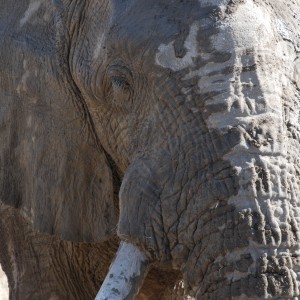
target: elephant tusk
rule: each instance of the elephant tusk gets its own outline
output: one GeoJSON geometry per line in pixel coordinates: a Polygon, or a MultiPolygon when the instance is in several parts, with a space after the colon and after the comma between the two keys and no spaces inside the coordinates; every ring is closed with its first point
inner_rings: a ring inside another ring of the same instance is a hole
{"type": "Polygon", "coordinates": [[[146,277],[149,268],[149,262],[143,252],[139,248],[132,244],[122,241],[120,245],[117,253],[115,258],[110,267],[110,269],[95,299],[96,300],[113,300],[134,299],[136,295],[137,295],[145,277],[146,277]]]}

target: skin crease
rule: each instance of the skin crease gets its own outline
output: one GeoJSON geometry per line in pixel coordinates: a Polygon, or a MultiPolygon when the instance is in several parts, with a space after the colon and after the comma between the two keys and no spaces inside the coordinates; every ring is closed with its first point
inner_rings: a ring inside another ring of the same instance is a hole
{"type": "Polygon", "coordinates": [[[131,1],[57,1],[52,5],[42,1],[18,2],[19,9],[12,14],[10,5],[0,6],[3,25],[1,55],[1,90],[3,135],[1,175],[3,201],[0,231],[3,240],[0,258],[12,288],[12,297],[55,297],[65,299],[68,292],[75,299],[94,297],[116,250],[119,238],[138,246],[156,266],[146,279],[139,297],[170,299],[174,292],[180,300],[180,288],[172,292],[172,287],[183,277],[187,293],[199,299],[245,299],[278,298],[291,299],[299,296],[299,217],[298,157],[299,147],[298,110],[299,92],[297,79],[299,54],[297,15],[298,4],[273,3],[258,1],[131,1]],[[32,266],[45,271],[45,277],[38,280],[41,288],[35,289],[32,266]],[[86,281],[90,283],[88,292],[76,288],[86,281]],[[14,228],[22,228],[14,240],[12,232],[14,228]],[[18,277],[22,269],[26,270],[23,282],[18,277]],[[19,259],[13,254],[25,248],[19,259]],[[39,255],[47,249],[44,261],[39,255]]]}

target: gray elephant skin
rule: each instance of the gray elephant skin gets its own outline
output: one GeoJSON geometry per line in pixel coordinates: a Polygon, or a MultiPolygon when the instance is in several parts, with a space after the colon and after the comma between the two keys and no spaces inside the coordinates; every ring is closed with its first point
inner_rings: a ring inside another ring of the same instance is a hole
{"type": "Polygon", "coordinates": [[[126,252],[121,249],[97,299],[182,299],[188,295],[197,299],[298,299],[300,295],[300,20],[300,2],[295,0],[103,0],[1,0],[0,8],[0,262],[8,278],[10,299],[93,299],[99,291],[120,244],[128,246],[126,252]],[[110,281],[125,252],[129,267],[138,267],[130,274],[120,273],[120,280],[135,288],[114,286],[110,281]]]}

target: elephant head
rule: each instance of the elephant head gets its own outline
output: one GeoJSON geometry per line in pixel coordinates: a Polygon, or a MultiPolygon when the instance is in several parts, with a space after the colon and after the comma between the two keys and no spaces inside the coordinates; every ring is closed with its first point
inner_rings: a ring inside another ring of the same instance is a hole
{"type": "MultiPolygon", "coordinates": [[[[93,241],[109,239],[116,224],[118,237],[124,242],[98,299],[114,294],[118,300],[134,295],[138,290],[149,264],[167,265],[181,272],[187,292],[198,299],[271,298],[299,296],[300,275],[299,144],[299,13],[299,4],[293,3],[246,0],[237,1],[217,0],[166,1],[162,0],[94,1],[66,1],[54,1],[55,28],[43,28],[49,38],[48,44],[27,49],[34,61],[38,61],[37,75],[42,70],[48,70],[40,80],[46,87],[34,83],[29,89],[35,72],[20,77],[17,92],[26,98],[30,112],[25,117],[23,109],[15,109],[22,122],[17,123],[19,135],[39,139],[29,145],[11,136],[10,149],[14,140],[22,149],[17,167],[32,180],[31,190],[23,177],[19,179],[28,195],[21,193],[7,197],[19,201],[18,205],[38,230],[59,234],[62,238],[93,241]],[[32,94],[44,98],[43,110],[39,110],[38,101],[32,94]],[[22,124],[28,123],[31,116],[40,126],[30,125],[24,129],[22,124]],[[126,255],[128,265],[121,267],[122,255],[126,255]],[[51,176],[60,179],[52,187],[46,179],[55,182],[51,176]],[[118,272],[124,275],[118,282],[113,279],[118,272]],[[37,162],[33,167],[26,163],[37,162]]],[[[30,29],[25,13],[22,28],[30,29]]],[[[24,69],[31,68],[28,60],[24,69]]]]}

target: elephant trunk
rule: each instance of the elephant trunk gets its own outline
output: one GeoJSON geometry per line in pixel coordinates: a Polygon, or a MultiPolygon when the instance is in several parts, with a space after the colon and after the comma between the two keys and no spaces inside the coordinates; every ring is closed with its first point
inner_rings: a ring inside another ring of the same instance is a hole
{"type": "Polygon", "coordinates": [[[293,62],[296,57],[294,50],[274,32],[267,11],[254,5],[253,1],[246,1],[235,13],[235,18],[226,19],[221,25],[215,28],[214,34],[207,38],[211,31],[205,31],[208,21],[196,23],[191,27],[186,45],[193,45],[193,36],[197,37],[198,46],[187,48],[188,52],[183,59],[172,56],[174,43],[160,46],[155,62],[162,68],[173,71],[171,80],[161,83],[155,95],[159,100],[157,121],[160,126],[155,126],[155,141],[134,160],[125,175],[120,192],[120,209],[119,234],[148,250],[157,261],[171,261],[174,268],[182,270],[186,289],[198,299],[291,298],[299,296],[300,276],[300,263],[299,166],[299,119],[298,108],[294,103],[299,93],[298,88],[293,79],[293,62]],[[248,20],[252,20],[252,27],[249,31],[248,20]],[[195,54],[197,59],[191,60],[195,54]]]}
{"type": "Polygon", "coordinates": [[[137,295],[139,290],[148,271],[149,262],[143,252],[141,251],[135,246],[126,242],[121,242],[120,246],[115,259],[112,264],[99,292],[96,297],[96,300],[105,300],[109,299],[112,300],[133,299],[137,295]]]}
{"type": "MultiPolygon", "coordinates": [[[[284,93],[280,79],[268,69],[273,59],[268,53],[263,58],[259,51],[240,54],[236,54],[235,70],[240,69],[239,74],[224,83],[230,85],[220,97],[211,97],[206,106],[208,117],[206,121],[210,132],[217,131],[220,138],[234,143],[229,151],[220,156],[234,171],[236,179],[236,188],[234,193],[224,201],[219,201],[216,196],[209,209],[202,212],[201,217],[190,230],[196,246],[189,252],[187,262],[183,267],[185,280],[198,299],[216,299],[249,298],[253,299],[272,298],[291,298],[299,296],[300,281],[299,246],[300,237],[299,226],[299,174],[297,165],[299,149],[295,147],[294,138],[289,136],[290,129],[285,122],[291,117],[286,113],[283,103],[284,93]]],[[[211,92],[221,85],[214,76],[206,78],[207,88],[206,92],[211,92]]],[[[294,88],[292,83],[285,91],[293,96],[294,88]]],[[[200,200],[204,196],[197,194],[200,200]]],[[[220,182],[225,182],[219,175],[220,182]]]]}
{"type": "Polygon", "coordinates": [[[244,299],[242,298],[262,299],[282,297],[292,298],[299,296],[300,279],[299,246],[299,221],[295,206],[288,200],[253,198],[249,198],[248,205],[245,201],[246,197],[237,197],[228,203],[221,203],[204,214],[199,222],[194,235],[198,241],[188,256],[187,261],[184,265],[183,270],[185,281],[193,291],[197,299],[244,299]]]}
{"type": "MultiPolygon", "coordinates": [[[[281,87],[279,78],[268,70],[262,70],[254,53],[246,53],[239,57],[241,74],[232,80],[228,95],[222,95],[227,102],[236,101],[233,105],[224,109],[219,105],[220,111],[213,111],[206,120],[210,131],[216,130],[222,138],[233,141],[227,138],[231,132],[235,132],[234,146],[220,158],[235,170],[236,184],[235,193],[225,201],[215,201],[195,224],[193,234],[196,247],[189,253],[187,262],[184,267],[185,280],[194,291],[197,299],[228,299],[245,297],[255,299],[285,297],[290,299],[299,296],[300,281],[299,246],[300,237],[299,226],[299,186],[297,164],[299,150],[294,147],[294,141],[289,137],[288,128],[285,121],[288,117],[282,103],[283,91],[278,91],[281,87]],[[241,88],[241,93],[237,96],[234,88],[241,88]],[[248,64],[254,62],[252,71],[248,64]],[[253,98],[255,108],[250,105],[253,98]],[[277,88],[274,93],[273,86],[277,88]]],[[[268,54],[264,59],[268,62],[272,60],[268,54]]],[[[213,89],[214,81],[207,88],[213,89]]],[[[211,106],[217,100],[214,96],[211,106]]]]}

